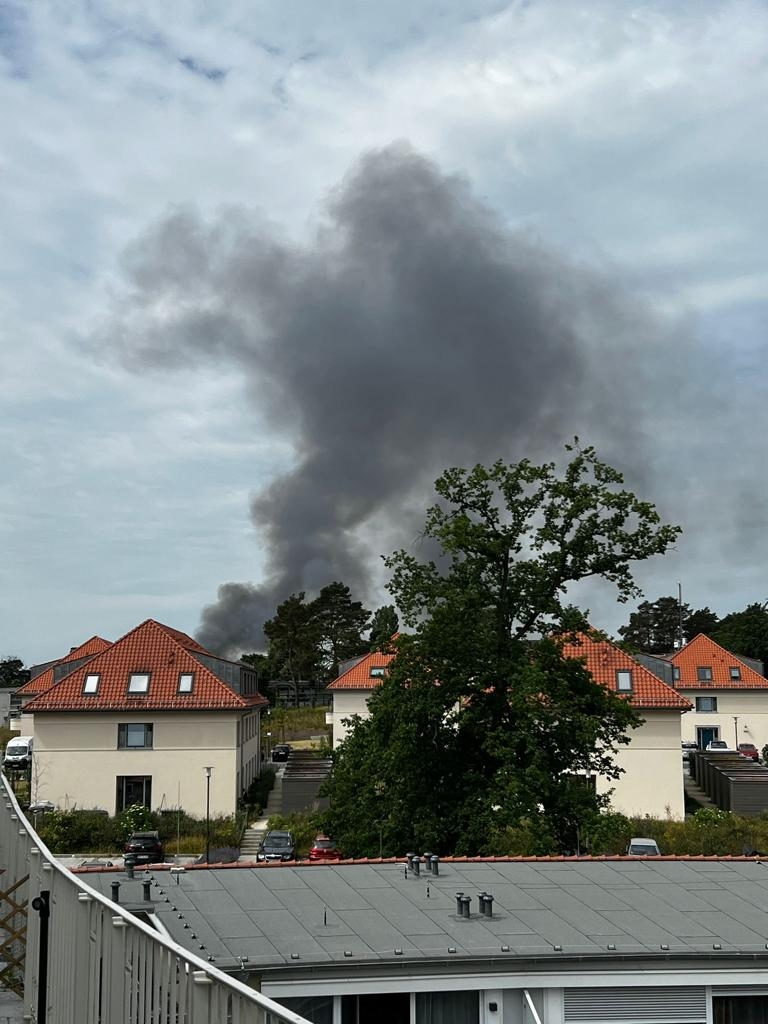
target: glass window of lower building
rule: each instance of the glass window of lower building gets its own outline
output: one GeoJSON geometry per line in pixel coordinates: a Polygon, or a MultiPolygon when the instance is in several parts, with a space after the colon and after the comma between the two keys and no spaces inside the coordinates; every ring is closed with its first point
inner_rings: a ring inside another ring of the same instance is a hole
{"type": "Polygon", "coordinates": [[[122,813],[126,808],[137,804],[151,809],[151,786],[152,780],[151,776],[117,776],[116,781],[116,813],[122,813]]]}
{"type": "Polygon", "coordinates": [[[118,749],[147,749],[153,747],[153,725],[149,723],[144,724],[128,723],[118,725],[118,749]]]}

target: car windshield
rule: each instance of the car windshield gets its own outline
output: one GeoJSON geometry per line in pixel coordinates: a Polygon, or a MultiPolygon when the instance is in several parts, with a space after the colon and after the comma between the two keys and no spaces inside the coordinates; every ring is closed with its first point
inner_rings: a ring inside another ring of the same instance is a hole
{"type": "Polygon", "coordinates": [[[335,849],[335,844],[332,840],[328,839],[319,839],[315,841],[315,848],[320,849],[335,849]]]}
{"type": "Polygon", "coordinates": [[[279,836],[277,837],[268,837],[266,841],[267,845],[279,847],[285,847],[290,846],[290,842],[289,837],[279,836]]]}
{"type": "Polygon", "coordinates": [[[713,740],[710,745],[713,749],[723,749],[727,747],[726,742],[721,740],[713,740]]]}
{"type": "Polygon", "coordinates": [[[646,855],[644,856],[658,855],[658,849],[654,846],[643,844],[632,844],[629,851],[631,855],[646,855]]]}

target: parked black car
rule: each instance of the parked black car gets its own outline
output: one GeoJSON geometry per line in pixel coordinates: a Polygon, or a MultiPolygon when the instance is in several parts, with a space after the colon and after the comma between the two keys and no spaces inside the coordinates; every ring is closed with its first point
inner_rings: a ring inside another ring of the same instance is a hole
{"type": "Polygon", "coordinates": [[[293,834],[288,831],[271,830],[267,832],[257,855],[257,861],[288,861],[296,859],[296,844],[293,834]]]}
{"type": "Polygon", "coordinates": [[[287,762],[289,758],[292,749],[289,744],[276,744],[272,750],[272,762],[287,762]]]}
{"type": "Polygon", "coordinates": [[[157,831],[138,831],[131,834],[124,846],[125,860],[133,860],[134,864],[153,864],[163,862],[165,856],[163,846],[157,831]]]}

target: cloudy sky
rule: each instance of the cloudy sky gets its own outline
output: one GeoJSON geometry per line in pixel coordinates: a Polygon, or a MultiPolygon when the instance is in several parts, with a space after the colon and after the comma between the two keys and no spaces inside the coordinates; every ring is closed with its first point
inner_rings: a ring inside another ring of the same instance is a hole
{"type": "MultiPolygon", "coordinates": [[[[550,457],[575,433],[598,446],[685,533],[674,554],[638,571],[650,599],[683,586],[686,601],[724,613],[767,598],[766,381],[768,6],[763,0],[529,0],[428,0],[372,5],[348,0],[220,3],[10,2],[0,8],[0,308],[2,339],[0,526],[0,651],[33,662],[56,657],[95,632],[113,639],[150,615],[193,633],[202,626],[207,641],[231,649],[254,645],[259,617],[287,592],[342,577],[373,604],[382,599],[378,555],[414,538],[428,483],[443,466],[519,456],[550,457]]],[[[596,589],[583,596],[596,624],[613,630],[627,618],[609,592],[596,589]]]]}

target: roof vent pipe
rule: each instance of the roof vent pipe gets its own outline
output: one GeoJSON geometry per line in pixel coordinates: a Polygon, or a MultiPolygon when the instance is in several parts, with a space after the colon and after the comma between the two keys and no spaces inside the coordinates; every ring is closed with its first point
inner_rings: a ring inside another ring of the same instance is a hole
{"type": "Polygon", "coordinates": [[[489,894],[485,894],[483,909],[484,914],[489,918],[493,916],[493,907],[494,897],[489,894]]]}
{"type": "Polygon", "coordinates": [[[143,898],[145,902],[151,902],[151,883],[148,879],[142,882],[143,892],[143,898]]]}
{"type": "Polygon", "coordinates": [[[457,915],[461,916],[462,910],[461,901],[463,897],[463,892],[456,892],[456,911],[457,915]]]}
{"type": "Polygon", "coordinates": [[[411,860],[411,870],[415,876],[420,876],[420,859],[418,855],[414,855],[411,860]]]}
{"type": "Polygon", "coordinates": [[[119,896],[120,882],[116,880],[111,883],[111,898],[114,903],[119,904],[119,896]]]}
{"type": "Polygon", "coordinates": [[[133,858],[127,858],[124,863],[125,870],[126,874],[129,879],[134,879],[135,863],[133,858]]]}
{"type": "Polygon", "coordinates": [[[461,896],[461,912],[462,916],[468,919],[470,917],[470,913],[471,897],[467,896],[461,896]]]}
{"type": "Polygon", "coordinates": [[[439,857],[436,855],[432,855],[429,862],[431,873],[435,876],[439,876],[439,857]]]}
{"type": "Polygon", "coordinates": [[[430,870],[429,866],[430,864],[430,859],[432,855],[431,851],[427,852],[424,852],[423,857],[425,863],[427,867],[427,870],[430,870]]]}
{"type": "Polygon", "coordinates": [[[485,914],[485,905],[486,895],[485,891],[478,894],[478,908],[480,914],[485,914]]]}

